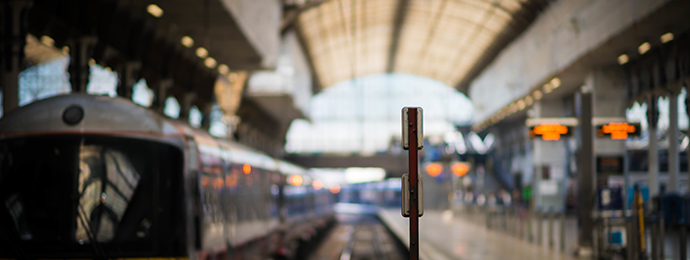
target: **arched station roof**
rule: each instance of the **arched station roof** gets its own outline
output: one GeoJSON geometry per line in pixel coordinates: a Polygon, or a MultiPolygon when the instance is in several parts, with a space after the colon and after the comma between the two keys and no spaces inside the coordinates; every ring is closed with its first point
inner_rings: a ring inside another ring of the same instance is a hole
{"type": "Polygon", "coordinates": [[[461,91],[466,92],[469,81],[490,62],[500,49],[522,32],[547,4],[546,0],[344,0],[301,0],[302,5],[310,7],[300,13],[297,23],[301,36],[310,57],[321,88],[326,88],[344,80],[377,73],[407,73],[431,78],[456,87],[461,91]]]}

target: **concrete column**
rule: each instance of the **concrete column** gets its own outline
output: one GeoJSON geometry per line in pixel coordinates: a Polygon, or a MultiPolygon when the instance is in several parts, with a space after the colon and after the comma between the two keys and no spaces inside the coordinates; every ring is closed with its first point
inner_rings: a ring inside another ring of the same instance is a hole
{"type": "Polygon", "coordinates": [[[26,35],[26,28],[27,26],[25,17],[30,7],[30,1],[9,1],[0,3],[0,17],[2,17],[5,23],[0,29],[0,37],[3,41],[0,45],[0,66],[3,97],[3,113],[5,114],[18,106],[19,101],[18,82],[24,56],[24,50],[26,35]]]}
{"type": "Polygon", "coordinates": [[[658,142],[656,132],[657,132],[658,114],[658,107],[657,109],[658,97],[652,94],[648,99],[647,106],[648,111],[647,116],[649,127],[648,163],[648,177],[649,193],[650,197],[658,196],[659,188],[659,175],[658,168],[659,170],[658,153],[658,142]]]}
{"type": "Polygon", "coordinates": [[[138,71],[141,66],[141,62],[126,62],[118,69],[118,73],[120,78],[117,88],[117,92],[118,96],[123,97],[130,100],[132,99],[133,87],[135,85],[138,78],[138,71]]]}
{"type": "Polygon", "coordinates": [[[678,119],[678,94],[673,91],[669,93],[669,121],[668,138],[669,142],[668,155],[668,160],[669,166],[667,190],[670,192],[679,192],[679,176],[680,172],[679,147],[678,138],[679,134],[678,119]]]}
{"type": "Polygon", "coordinates": [[[196,99],[196,93],[192,92],[188,92],[181,95],[176,96],[180,105],[180,114],[179,119],[186,121],[190,120],[189,119],[189,113],[192,106],[192,105],[196,99]]]}
{"type": "Polygon", "coordinates": [[[212,109],[212,105],[207,103],[199,107],[198,105],[198,107],[202,115],[201,125],[201,129],[208,131],[210,129],[211,119],[210,117],[212,109]]]}
{"type": "Polygon", "coordinates": [[[596,178],[593,139],[594,135],[594,131],[592,123],[593,113],[593,100],[592,87],[586,84],[578,94],[579,96],[578,113],[580,137],[580,142],[577,155],[578,159],[578,173],[577,177],[578,189],[577,209],[578,219],[578,239],[579,255],[588,256],[592,254],[593,240],[594,221],[591,216],[594,207],[596,178]]]}
{"type": "Polygon", "coordinates": [[[70,62],[68,70],[70,74],[70,82],[72,86],[72,91],[85,93],[87,91],[87,87],[90,71],[90,61],[93,56],[93,50],[97,42],[97,38],[92,36],[88,36],[86,37],[82,37],[75,39],[69,40],[70,54],[70,62]]]}
{"type": "MultiPolygon", "coordinates": [[[[567,159],[565,146],[563,140],[551,141],[546,141],[536,138],[532,142],[533,155],[532,159],[534,176],[533,177],[534,188],[533,192],[534,196],[534,206],[546,210],[561,210],[564,206],[564,199],[560,184],[564,181],[566,161],[567,159]],[[553,182],[556,182],[557,190],[545,189],[547,185],[553,187],[553,182]]],[[[546,117],[563,117],[564,107],[560,99],[555,100],[544,100],[538,101],[534,104],[532,114],[535,118],[546,117]]]]}
{"type": "Polygon", "coordinates": [[[169,91],[173,84],[173,79],[163,79],[151,85],[154,92],[154,99],[151,106],[152,109],[162,114],[164,111],[165,106],[165,102],[168,96],[169,91]]]}

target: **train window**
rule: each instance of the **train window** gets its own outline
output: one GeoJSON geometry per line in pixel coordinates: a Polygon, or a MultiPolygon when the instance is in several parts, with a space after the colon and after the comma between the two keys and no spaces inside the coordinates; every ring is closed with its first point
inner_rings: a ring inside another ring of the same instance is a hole
{"type": "MultiPolygon", "coordinates": [[[[157,157],[180,155],[179,151],[171,152],[176,148],[148,141],[109,137],[51,136],[8,140],[0,142],[0,222],[13,224],[0,231],[0,240],[11,239],[15,241],[14,246],[24,247],[24,251],[40,253],[74,252],[83,251],[93,254],[93,247],[82,245],[98,241],[104,253],[125,252],[152,252],[156,241],[172,241],[166,237],[157,237],[153,235],[174,232],[168,227],[175,226],[174,221],[180,221],[180,217],[171,216],[179,213],[172,202],[160,203],[156,199],[181,199],[173,194],[157,194],[164,191],[173,193],[172,183],[180,185],[179,181],[173,181],[169,176],[182,176],[180,168],[161,165],[169,161],[157,157]],[[156,174],[162,170],[166,170],[166,177],[156,178],[156,174]],[[155,185],[154,181],[164,182],[169,185],[155,185]],[[168,230],[161,233],[153,230],[164,230],[168,230]]],[[[0,247],[0,252],[13,250],[3,243],[0,247]]]]}

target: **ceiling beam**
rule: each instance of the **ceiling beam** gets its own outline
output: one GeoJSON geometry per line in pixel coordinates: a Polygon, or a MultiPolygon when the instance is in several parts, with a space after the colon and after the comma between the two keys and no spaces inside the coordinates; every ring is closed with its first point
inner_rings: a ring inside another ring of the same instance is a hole
{"type": "Polygon", "coordinates": [[[394,19],[393,23],[393,27],[391,39],[391,43],[388,55],[386,72],[389,73],[393,72],[397,56],[398,45],[402,30],[405,18],[406,18],[410,3],[410,0],[399,0],[397,5],[394,19]]]}

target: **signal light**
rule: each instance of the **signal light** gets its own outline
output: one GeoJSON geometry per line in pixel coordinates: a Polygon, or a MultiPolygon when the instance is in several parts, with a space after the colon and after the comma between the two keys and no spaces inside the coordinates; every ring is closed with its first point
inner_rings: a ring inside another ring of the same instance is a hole
{"type": "Polygon", "coordinates": [[[251,165],[247,164],[244,164],[242,168],[243,173],[246,174],[250,174],[251,172],[251,165]]]}
{"type": "Polygon", "coordinates": [[[433,177],[437,177],[438,176],[442,173],[443,169],[443,167],[441,164],[435,163],[431,163],[426,166],[426,170],[429,175],[433,177]]]}

